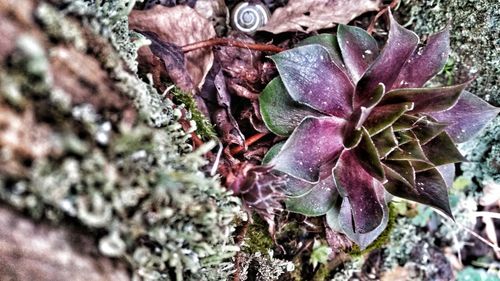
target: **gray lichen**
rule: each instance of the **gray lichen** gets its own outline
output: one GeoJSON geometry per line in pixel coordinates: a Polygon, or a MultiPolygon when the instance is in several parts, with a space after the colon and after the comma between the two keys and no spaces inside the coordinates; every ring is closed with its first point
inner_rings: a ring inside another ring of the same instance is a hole
{"type": "Polygon", "coordinates": [[[461,167],[464,172],[464,177],[471,179],[475,177],[477,181],[483,184],[491,182],[500,182],[500,117],[498,117],[490,123],[479,136],[468,142],[461,145],[460,148],[470,162],[461,163],[461,167]]]}
{"type": "Polygon", "coordinates": [[[272,252],[268,254],[263,254],[259,252],[251,254],[242,253],[242,258],[244,261],[241,267],[241,272],[239,276],[241,281],[251,280],[262,281],[274,281],[278,280],[285,272],[289,272],[294,270],[294,266],[292,262],[274,258],[273,259],[272,252]]]}
{"type": "MultiPolygon", "coordinates": [[[[37,104],[41,95],[53,116],[50,125],[59,130],[46,141],[54,144],[58,159],[39,157],[29,165],[29,172],[22,177],[14,178],[0,174],[0,199],[37,217],[44,216],[57,222],[70,216],[96,234],[101,252],[106,255],[125,259],[129,262],[136,276],[146,280],[216,280],[229,274],[226,262],[239,250],[231,238],[235,216],[240,216],[240,202],[221,186],[217,178],[206,176],[200,169],[207,164],[203,156],[214,144],[210,142],[194,151],[188,143],[191,131],[183,131],[179,121],[179,109],[169,99],[163,99],[151,85],[140,80],[135,73],[135,57],[138,44],[131,41],[127,25],[127,14],[134,2],[117,0],[100,3],[88,1],[73,1],[66,11],[84,18],[84,25],[111,42],[117,51],[104,54],[99,59],[122,92],[134,101],[140,116],[138,124],[130,127],[112,123],[89,103],[71,107],[66,93],[54,87],[47,66],[51,50],[45,51],[36,39],[26,36],[19,39],[17,51],[12,55],[12,68],[0,70],[0,99],[15,107],[37,104]],[[83,138],[69,128],[78,128],[83,138]]],[[[79,32],[79,25],[73,25],[61,12],[49,5],[41,4],[36,14],[48,35],[82,50],[90,48],[79,32]],[[69,33],[61,32],[60,27],[67,28],[69,33]]],[[[13,155],[3,149],[1,157],[13,155]]],[[[195,123],[191,121],[191,130],[197,129],[195,123]]],[[[190,118],[189,113],[182,118],[190,118]]]]}

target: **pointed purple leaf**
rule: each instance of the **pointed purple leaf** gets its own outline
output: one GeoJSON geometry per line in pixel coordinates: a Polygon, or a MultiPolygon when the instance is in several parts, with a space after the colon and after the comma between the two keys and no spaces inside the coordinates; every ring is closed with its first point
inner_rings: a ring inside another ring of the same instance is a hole
{"type": "Polygon", "coordinates": [[[274,173],[278,173],[278,175],[285,178],[286,180],[283,187],[282,186],[282,191],[285,195],[293,197],[299,197],[304,195],[316,186],[320,185],[325,186],[334,185],[332,177],[332,170],[335,165],[335,161],[330,161],[321,166],[320,170],[319,179],[318,183],[313,183],[284,174],[278,171],[274,171],[274,173]]]}
{"type": "Polygon", "coordinates": [[[358,145],[354,148],[352,150],[356,156],[359,164],[373,177],[382,182],[385,180],[384,171],[382,165],[380,161],[380,157],[376,148],[369,134],[365,128],[361,128],[362,135],[361,139],[358,145]]]}
{"type": "Polygon", "coordinates": [[[414,103],[413,113],[442,111],[450,108],[455,105],[461,93],[470,82],[446,87],[428,88],[420,88],[398,89],[391,91],[386,94],[380,104],[393,104],[409,102],[414,103]]]}
{"type": "Polygon", "coordinates": [[[407,59],[408,59],[415,49],[419,41],[418,35],[406,29],[397,23],[389,11],[390,23],[389,36],[386,44],[378,57],[370,66],[356,85],[356,90],[354,98],[354,108],[361,106],[369,99],[375,88],[379,83],[383,83],[387,90],[391,88],[399,73],[407,59]]]}
{"type": "Polygon", "coordinates": [[[307,45],[318,44],[326,48],[330,55],[334,63],[340,68],[344,70],[344,73],[347,73],[340,54],[340,50],[337,41],[337,36],[330,34],[321,34],[309,37],[301,41],[294,46],[298,47],[307,45]]]}
{"type": "Polygon", "coordinates": [[[500,111],[500,109],[492,106],[470,92],[464,91],[455,106],[445,111],[431,113],[430,115],[438,121],[444,123],[448,124],[448,126],[445,130],[456,143],[465,142],[481,131],[487,124],[490,121],[497,116],[500,111]]]}
{"type": "Polygon", "coordinates": [[[342,119],[334,117],[306,117],[295,130],[288,139],[278,155],[271,160],[269,164],[274,166],[274,169],[285,173],[297,178],[313,183],[319,181],[320,167],[326,163],[336,158],[342,150],[342,134],[344,126],[346,122],[342,119]]]}
{"type": "Polygon", "coordinates": [[[372,111],[370,115],[366,120],[364,124],[365,127],[371,135],[375,135],[390,126],[400,118],[404,113],[413,108],[413,103],[401,103],[399,104],[392,104],[380,106],[375,107],[372,111]]]}
{"type": "Polygon", "coordinates": [[[425,171],[416,173],[416,182],[415,186],[411,187],[404,183],[399,178],[391,178],[392,173],[387,173],[388,178],[388,182],[384,185],[387,191],[395,196],[428,205],[441,211],[452,218],[451,212],[448,199],[448,192],[446,183],[438,170],[434,169],[430,169],[425,171]]]}
{"type": "Polygon", "coordinates": [[[436,168],[440,173],[444,180],[448,189],[450,189],[453,185],[453,184],[455,177],[455,165],[453,164],[448,164],[444,165],[438,166],[436,168]]]}
{"type": "Polygon", "coordinates": [[[398,78],[394,84],[394,88],[411,88],[422,87],[426,82],[439,73],[446,63],[450,50],[450,39],[449,28],[447,27],[441,31],[430,36],[427,40],[426,45],[421,47],[416,51],[413,54],[406,63],[399,74],[398,78]]]}
{"type": "Polygon", "coordinates": [[[453,141],[446,132],[443,132],[421,147],[427,157],[435,166],[466,161],[466,160],[461,154],[458,150],[453,141]]]}
{"type": "Polygon", "coordinates": [[[362,249],[364,249],[377,239],[377,237],[384,231],[387,226],[389,217],[389,211],[386,203],[383,197],[383,188],[381,183],[379,188],[381,196],[378,196],[382,207],[382,215],[381,220],[377,221],[378,225],[372,230],[366,233],[362,233],[355,231],[355,227],[357,223],[356,219],[353,215],[354,206],[351,205],[348,198],[344,198],[341,205],[340,209],[338,213],[338,222],[340,227],[344,233],[362,249]]]}
{"type": "Polygon", "coordinates": [[[333,177],[330,169],[330,176],[316,184],[313,187],[309,192],[304,195],[297,197],[290,197],[286,199],[285,204],[288,211],[302,214],[308,216],[318,216],[323,215],[334,206],[336,199],[337,201],[338,193],[334,185],[333,177]]]}
{"type": "Polygon", "coordinates": [[[332,60],[327,50],[323,47],[316,44],[299,47],[276,54],[271,57],[274,61],[277,67],[283,82],[289,94],[297,102],[311,106],[313,108],[322,112],[346,119],[352,111],[352,101],[353,85],[342,69],[337,66],[332,60]]]}
{"type": "Polygon", "coordinates": [[[275,134],[283,136],[289,136],[301,121],[307,116],[323,116],[325,115],[307,106],[294,101],[287,92],[280,78],[277,77],[270,82],[264,89],[259,98],[261,115],[264,122],[269,130],[275,134]]]}
{"type": "Polygon", "coordinates": [[[392,129],[392,127],[389,127],[377,134],[372,137],[372,140],[381,158],[384,158],[398,146],[397,140],[392,129]]]}
{"type": "Polygon", "coordinates": [[[383,217],[383,210],[382,203],[377,195],[378,190],[380,187],[380,182],[373,177],[365,170],[352,150],[344,150],[341,154],[334,170],[334,179],[338,190],[341,196],[348,199],[352,206],[352,210],[354,222],[354,232],[359,233],[366,233],[375,229],[380,223],[383,217]]]}
{"type": "Polygon", "coordinates": [[[345,65],[349,72],[354,83],[356,83],[361,77],[368,67],[378,55],[379,49],[376,40],[364,30],[357,27],[339,24],[337,34],[338,44],[340,48],[345,65]]]}

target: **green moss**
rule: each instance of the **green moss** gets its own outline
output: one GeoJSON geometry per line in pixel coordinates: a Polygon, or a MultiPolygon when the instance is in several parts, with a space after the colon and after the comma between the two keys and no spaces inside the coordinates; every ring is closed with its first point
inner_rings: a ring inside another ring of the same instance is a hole
{"type": "Polygon", "coordinates": [[[215,139],[216,135],[215,131],[212,125],[208,119],[198,110],[196,102],[191,94],[183,92],[179,89],[175,88],[172,92],[173,94],[173,98],[174,102],[184,104],[191,114],[191,119],[195,121],[197,128],[196,133],[204,140],[215,139]]]}
{"type": "Polygon", "coordinates": [[[386,228],[380,235],[377,239],[364,249],[362,250],[355,244],[349,253],[353,257],[359,257],[364,255],[376,249],[382,248],[386,244],[389,242],[391,233],[394,228],[397,216],[398,216],[398,208],[391,203],[389,203],[389,218],[388,223],[386,228]]]}
{"type": "Polygon", "coordinates": [[[269,234],[266,223],[261,219],[258,216],[254,216],[254,221],[249,227],[246,236],[245,245],[247,246],[243,248],[244,251],[251,254],[259,252],[263,254],[267,254],[270,249],[274,246],[274,242],[269,234]]]}

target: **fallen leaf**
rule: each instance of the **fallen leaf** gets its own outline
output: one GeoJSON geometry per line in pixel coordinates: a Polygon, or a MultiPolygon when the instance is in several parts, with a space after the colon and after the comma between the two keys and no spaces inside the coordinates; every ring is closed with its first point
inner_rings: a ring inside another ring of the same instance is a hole
{"type": "Polygon", "coordinates": [[[381,0],[317,0],[313,1],[309,0],[290,0],[286,6],[276,9],[266,25],[259,30],[270,32],[274,34],[291,31],[299,31],[308,33],[316,30],[333,27],[335,24],[340,23],[346,24],[358,16],[366,12],[379,10],[381,0]]]}
{"type": "MultiPolygon", "coordinates": [[[[187,6],[181,5],[173,7],[168,7],[157,5],[152,8],[147,10],[133,10],[129,16],[129,28],[142,32],[151,32],[157,35],[158,39],[164,42],[181,46],[209,39],[215,37],[215,30],[208,20],[199,14],[193,9],[187,6]]],[[[193,51],[185,54],[185,62],[187,71],[191,79],[196,87],[201,87],[209,70],[212,66],[214,58],[212,50],[208,48],[193,51]]],[[[153,55],[149,47],[141,47],[138,53],[140,65],[144,65],[151,61],[153,55]]],[[[162,65],[154,67],[164,67],[162,65]]]]}
{"type": "Polygon", "coordinates": [[[157,35],[151,32],[143,32],[142,34],[148,38],[151,42],[149,47],[152,53],[163,61],[164,65],[169,77],[172,81],[175,84],[181,89],[187,92],[194,90],[194,85],[190,75],[187,71],[185,64],[185,58],[183,53],[180,47],[176,45],[167,42],[163,42],[159,39],[157,35]]]}
{"type": "MultiPolygon", "coordinates": [[[[230,145],[235,144],[239,146],[243,146],[245,138],[241,132],[238,124],[231,112],[231,97],[227,89],[226,85],[226,81],[222,73],[222,70],[219,70],[215,76],[214,83],[216,90],[217,109],[213,111],[213,116],[212,118],[217,130],[219,131],[222,136],[222,143],[225,145],[226,149],[229,149],[230,145]]],[[[224,150],[227,152],[230,150],[224,150]]]]}
{"type": "Polygon", "coordinates": [[[197,0],[194,9],[201,15],[208,19],[214,26],[217,35],[222,36],[227,30],[227,26],[226,22],[227,18],[228,10],[224,1],[222,0],[197,0]]]}

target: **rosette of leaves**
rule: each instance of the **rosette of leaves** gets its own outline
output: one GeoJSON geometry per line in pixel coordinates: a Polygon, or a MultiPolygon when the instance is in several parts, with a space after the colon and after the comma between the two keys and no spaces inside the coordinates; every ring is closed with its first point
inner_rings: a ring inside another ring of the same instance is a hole
{"type": "Polygon", "coordinates": [[[454,143],[466,141],[483,128],[500,111],[465,90],[467,83],[444,87],[424,88],[424,84],[438,73],[444,66],[449,53],[449,30],[445,29],[428,37],[425,45],[420,45],[418,35],[396,23],[389,11],[389,35],[384,47],[380,51],[375,39],[362,29],[353,26],[339,25],[337,35],[323,34],[306,39],[294,48],[271,56],[278,70],[280,76],[271,81],[260,96],[261,113],[268,128],[275,134],[288,137],[286,141],[273,146],[264,160],[273,166],[273,171],[287,178],[284,190],[287,210],[310,216],[326,215],[328,226],[336,231],[344,233],[362,248],[370,244],[385,229],[388,219],[387,201],[394,196],[429,205],[452,217],[448,200],[448,189],[454,177],[454,163],[464,160],[454,143]]]}

